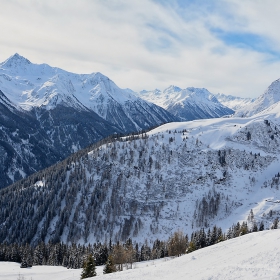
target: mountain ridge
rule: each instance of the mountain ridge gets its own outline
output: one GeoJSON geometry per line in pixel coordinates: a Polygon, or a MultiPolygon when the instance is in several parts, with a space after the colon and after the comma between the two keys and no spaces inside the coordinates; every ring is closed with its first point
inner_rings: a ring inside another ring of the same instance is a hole
{"type": "Polygon", "coordinates": [[[247,105],[249,105],[254,102],[256,98],[247,98],[239,97],[231,95],[227,95],[219,93],[214,95],[216,96],[216,97],[220,103],[233,110],[236,111],[246,106],[247,105]]]}
{"type": "Polygon", "coordinates": [[[199,88],[189,87],[185,89],[182,89],[176,86],[172,85],[167,88],[161,92],[160,90],[150,91],[140,91],[139,96],[162,107],[174,115],[178,117],[183,121],[190,120],[211,118],[220,117],[233,114],[234,112],[233,110],[221,104],[217,99],[214,94],[210,93],[207,89],[203,88],[199,88]]]}
{"type": "Polygon", "coordinates": [[[80,111],[87,110],[92,110],[104,119],[110,122],[125,132],[130,132],[145,129],[171,121],[176,121],[178,119],[158,106],[143,100],[136,96],[130,91],[121,89],[111,80],[99,72],[88,74],[77,74],[44,64],[33,64],[25,58],[16,54],[0,64],[0,87],[10,100],[18,106],[26,110],[31,110],[35,107],[43,107],[47,110],[53,109],[58,104],[62,104],[69,107],[73,107],[80,111]],[[142,118],[145,121],[139,122],[142,118]]]}
{"type": "Polygon", "coordinates": [[[278,103],[280,100],[280,79],[278,79],[273,82],[270,85],[264,92],[264,93],[254,100],[254,102],[242,108],[235,113],[235,116],[248,117],[252,116],[266,109],[267,109],[274,104],[278,103]]]}

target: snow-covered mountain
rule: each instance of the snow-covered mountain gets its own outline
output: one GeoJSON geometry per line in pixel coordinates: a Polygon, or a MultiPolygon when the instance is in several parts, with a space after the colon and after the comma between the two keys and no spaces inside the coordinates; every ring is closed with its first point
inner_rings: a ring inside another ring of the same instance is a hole
{"type": "Polygon", "coordinates": [[[202,227],[206,229],[215,224],[225,230],[238,221],[247,221],[249,226],[263,222],[266,228],[270,227],[274,220],[280,213],[279,194],[280,180],[279,169],[280,151],[280,118],[279,103],[264,112],[249,118],[223,118],[164,124],[148,133],[130,137],[114,138],[73,155],[67,159],[22,181],[11,186],[0,192],[0,204],[5,206],[0,209],[0,241],[37,243],[41,241],[88,242],[125,240],[130,237],[139,242],[152,241],[156,238],[164,240],[174,231],[178,229],[188,233],[202,227]],[[30,211],[29,205],[33,205],[34,211],[30,211]],[[18,221],[21,221],[21,228],[18,230],[18,221]]]}
{"type": "Polygon", "coordinates": [[[16,54],[11,57],[2,63],[0,63],[0,86],[5,95],[15,104],[26,110],[30,110],[35,107],[43,107],[47,109],[53,109],[58,104],[62,104],[76,108],[83,107],[76,99],[73,95],[73,88],[70,80],[66,78],[66,72],[60,69],[51,67],[45,64],[39,65],[33,64],[25,58],[17,54],[16,54]]]}
{"type": "Polygon", "coordinates": [[[173,121],[178,119],[153,103],[147,102],[133,94],[133,92],[129,90],[122,90],[118,86],[105,76],[99,73],[95,73],[89,80],[85,80],[84,87],[86,94],[81,94],[81,90],[77,95],[78,99],[82,101],[85,106],[93,110],[103,118],[111,122],[122,129],[128,131],[135,131],[168,122],[173,121]]]}
{"type": "Polygon", "coordinates": [[[238,110],[235,114],[236,116],[245,117],[253,116],[253,115],[258,113],[268,108],[276,103],[280,101],[280,79],[274,81],[261,96],[257,98],[254,102],[238,110]]]}
{"type": "Polygon", "coordinates": [[[182,120],[191,120],[200,119],[215,118],[220,117],[234,113],[234,111],[220,103],[214,95],[210,93],[207,89],[190,87],[183,89],[175,86],[171,86],[161,92],[161,91],[157,89],[153,91],[141,91],[139,94],[140,97],[144,99],[154,103],[162,107],[174,115],[178,117],[182,120]]]}
{"type": "Polygon", "coordinates": [[[237,97],[235,96],[222,94],[220,93],[214,95],[216,96],[216,97],[219,102],[225,106],[235,111],[236,111],[248,105],[251,105],[255,100],[256,99],[248,98],[237,97]]]}
{"type": "Polygon", "coordinates": [[[41,108],[37,108],[36,110],[26,111],[11,102],[0,89],[0,189],[39,170],[47,167],[67,157],[72,153],[106,137],[116,132],[121,132],[119,129],[100,117],[92,111],[81,111],[60,105],[51,110],[45,110],[41,108]]]}
{"type": "MultiPolygon", "coordinates": [[[[16,57],[15,62],[5,62],[1,67],[6,76],[1,76],[1,88],[9,92],[10,99],[2,92],[0,102],[0,134],[1,172],[12,182],[28,174],[22,166],[37,170],[53,159],[61,161],[0,191],[0,241],[37,244],[41,241],[91,243],[99,241],[135,239],[141,243],[152,241],[156,238],[165,239],[177,228],[189,234],[196,229],[211,227],[215,224],[226,230],[235,222],[246,220],[250,227],[263,222],[268,229],[280,212],[279,194],[280,180],[279,162],[280,158],[280,101],[250,117],[216,118],[165,124],[144,134],[121,137],[115,134],[110,138],[61,160],[67,155],[111,134],[122,131],[93,111],[94,109],[107,116],[107,104],[116,102],[122,108],[127,104],[138,103],[138,99],[128,90],[121,91],[122,95],[117,94],[119,89],[99,73],[88,76],[79,75],[69,83],[67,73],[54,73],[59,80],[46,86],[47,80],[43,80],[40,88],[35,86],[35,73],[26,84],[15,68],[6,72],[4,65],[20,65],[21,72],[34,73],[28,61],[16,57]],[[77,90],[80,79],[84,79],[84,96],[77,90]],[[32,81],[35,91],[22,90],[30,87],[32,81]],[[59,91],[69,91],[70,99],[59,91]],[[91,104],[90,97],[101,102],[91,104]],[[42,87],[50,90],[39,91],[42,87]]],[[[192,99],[192,91],[198,104],[199,97],[204,105],[207,95],[211,102],[220,105],[216,98],[203,89],[199,90],[190,88],[183,90],[173,87],[165,91],[166,96],[172,96],[176,92],[177,101],[182,100],[183,106],[188,98],[192,99]]],[[[44,74],[50,71],[63,71],[45,66],[44,74]]],[[[116,114],[120,110],[116,105],[116,114]]],[[[142,116],[136,110],[135,115],[142,116]]]]}
{"type": "Polygon", "coordinates": [[[85,74],[75,74],[44,64],[38,65],[17,54],[0,64],[0,152],[2,164],[0,168],[0,188],[1,188],[37,171],[47,167],[81,149],[114,133],[127,133],[151,128],[178,119],[160,107],[140,99],[127,90],[123,90],[117,87],[110,79],[99,73],[85,74]]]}
{"type": "Polygon", "coordinates": [[[0,88],[9,99],[23,109],[30,110],[37,108],[50,110],[55,108],[59,104],[80,111],[92,110],[104,119],[110,122],[125,132],[130,132],[145,129],[178,119],[160,107],[145,101],[137,97],[127,90],[120,89],[116,84],[107,77],[100,73],[84,74],[74,74],[58,68],[52,67],[46,64],[33,64],[25,58],[16,54],[0,64],[0,88]]]}

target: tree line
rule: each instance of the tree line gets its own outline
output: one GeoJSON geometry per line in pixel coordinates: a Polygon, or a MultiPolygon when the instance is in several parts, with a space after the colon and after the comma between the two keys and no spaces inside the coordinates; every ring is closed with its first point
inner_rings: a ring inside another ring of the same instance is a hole
{"type": "MultiPolygon", "coordinates": [[[[253,232],[264,230],[264,224],[260,223],[258,227],[256,224],[250,229],[246,221],[241,224],[238,222],[230,227],[227,232],[223,232],[221,228],[215,225],[212,229],[205,230],[204,228],[193,232],[190,236],[183,234],[181,231],[177,231],[171,235],[167,241],[162,241],[157,239],[150,245],[146,242],[140,246],[137,242],[133,242],[130,238],[124,243],[118,242],[114,244],[110,241],[109,244],[94,243],[94,244],[83,245],[74,243],[69,245],[62,243],[48,243],[46,244],[42,242],[35,247],[28,244],[23,245],[14,243],[15,244],[0,243],[0,261],[8,261],[21,263],[21,267],[24,268],[39,265],[62,266],[75,269],[84,267],[87,260],[91,255],[94,260],[94,265],[105,265],[104,270],[111,271],[122,271],[124,266],[128,269],[132,268],[134,262],[138,262],[168,257],[175,256],[179,256],[186,253],[190,253],[196,250],[230,239],[253,232]]],[[[279,219],[276,218],[273,223],[271,229],[278,229],[279,219]]]]}

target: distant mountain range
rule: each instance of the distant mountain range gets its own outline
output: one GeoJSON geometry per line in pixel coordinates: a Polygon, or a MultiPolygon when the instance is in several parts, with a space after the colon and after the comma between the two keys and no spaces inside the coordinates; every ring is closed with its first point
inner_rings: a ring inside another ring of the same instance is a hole
{"type": "Polygon", "coordinates": [[[140,97],[146,100],[154,103],[162,107],[183,121],[186,121],[199,119],[218,118],[227,115],[231,115],[235,111],[227,107],[218,101],[214,94],[210,93],[207,89],[190,87],[183,89],[175,86],[171,86],[166,89],[162,91],[158,90],[150,91],[141,91],[139,94],[140,97]]]}
{"type": "Polygon", "coordinates": [[[248,105],[249,106],[256,100],[252,98],[246,98],[238,97],[230,95],[227,95],[219,93],[217,94],[215,94],[215,96],[219,102],[223,104],[225,106],[235,111],[236,111],[248,105]]]}
{"type": "Polygon", "coordinates": [[[107,77],[100,73],[84,74],[76,74],[68,72],[58,68],[51,67],[46,64],[37,65],[32,63],[22,56],[15,54],[7,60],[0,64],[0,88],[9,99],[15,104],[25,110],[30,110],[37,108],[48,110],[52,110],[58,105],[71,108],[78,111],[93,111],[104,119],[110,122],[124,132],[131,132],[149,128],[163,123],[177,120],[174,116],[164,110],[160,107],[145,101],[125,90],[121,89],[112,81],[107,77]]]}
{"type": "Polygon", "coordinates": [[[0,91],[0,187],[6,186],[39,170],[47,167],[61,160],[80,149],[85,147],[114,133],[121,133],[121,130],[100,117],[92,111],[80,111],[70,107],[66,107],[60,104],[51,110],[47,110],[42,108],[34,108],[29,111],[25,111],[15,105],[0,91]]]}

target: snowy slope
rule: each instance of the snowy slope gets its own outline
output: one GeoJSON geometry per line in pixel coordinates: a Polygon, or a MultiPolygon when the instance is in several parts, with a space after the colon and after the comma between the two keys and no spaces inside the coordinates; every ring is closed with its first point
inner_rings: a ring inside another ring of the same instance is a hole
{"type": "Polygon", "coordinates": [[[260,112],[268,108],[274,104],[280,101],[280,79],[279,79],[275,81],[274,81],[261,96],[257,98],[254,102],[242,108],[235,113],[236,116],[246,117],[251,116],[260,112]]]}
{"type": "Polygon", "coordinates": [[[0,91],[0,104],[8,108],[12,111],[17,110],[20,108],[18,107],[14,104],[5,96],[1,90],[0,91]]]}
{"type": "MultiPolygon", "coordinates": [[[[226,241],[191,253],[174,259],[161,259],[147,262],[135,263],[134,269],[107,275],[102,275],[102,267],[97,267],[97,277],[88,279],[106,279],[119,280],[126,279],[135,280],[142,279],[147,280],[194,279],[198,280],[207,279],[229,279],[280,279],[280,268],[279,264],[280,252],[279,242],[280,242],[280,229],[254,233],[226,241]]],[[[0,262],[0,271],[2,280],[13,280],[20,275],[26,279],[43,280],[51,279],[56,280],[62,280],[71,279],[76,280],[80,279],[81,269],[67,269],[62,267],[40,266],[34,266],[28,269],[20,269],[20,264],[4,262],[0,262]]]]}
{"type": "Polygon", "coordinates": [[[100,73],[84,74],[77,74],[68,72],[58,68],[52,67],[46,64],[34,64],[22,56],[16,54],[0,64],[0,88],[7,97],[17,105],[26,110],[31,110],[34,108],[43,108],[49,110],[56,108],[58,104],[81,111],[92,110],[101,117],[117,126],[122,130],[126,132],[130,132],[145,129],[171,121],[177,120],[174,116],[167,112],[162,108],[147,102],[132,94],[132,91],[124,90],[120,89],[116,84],[107,77],[100,73]]]}
{"type": "Polygon", "coordinates": [[[162,92],[157,89],[153,91],[140,91],[139,96],[164,108],[171,113],[183,120],[187,120],[202,119],[220,117],[226,115],[232,114],[233,110],[225,106],[218,101],[214,95],[210,93],[207,89],[201,88],[196,88],[190,87],[185,89],[181,89],[175,86],[170,86],[162,92]]]}
{"type": "Polygon", "coordinates": [[[248,221],[250,227],[255,223],[263,222],[268,229],[280,212],[279,173],[280,132],[279,109],[276,105],[270,111],[248,118],[224,118],[165,124],[139,137],[115,139],[96,147],[73,156],[48,170],[37,173],[19,184],[15,184],[0,196],[0,204],[8,206],[9,217],[0,219],[0,241],[16,242],[20,240],[24,243],[27,237],[36,244],[43,238],[46,243],[50,240],[73,241],[83,243],[110,240],[125,240],[130,237],[141,243],[159,238],[164,240],[175,230],[180,229],[189,234],[196,229],[211,227],[215,224],[225,230],[238,221],[248,221]],[[45,211],[39,209],[33,213],[18,202],[25,193],[23,187],[28,189],[33,199],[40,201],[42,197],[50,202],[47,209],[55,209],[46,220],[45,211]],[[26,220],[22,217],[28,217],[24,230],[17,232],[17,219],[26,220]],[[9,224],[10,235],[1,234],[1,228],[9,224]],[[202,211],[201,204],[204,198],[210,209],[202,211]],[[44,181],[44,188],[38,188],[36,181],[44,181]],[[247,219],[252,208],[254,215],[254,220],[247,219]],[[12,201],[20,208],[12,208],[7,201],[12,201]],[[38,232],[31,231],[30,221],[38,232]],[[15,190],[19,190],[17,198],[12,195],[15,190]],[[218,211],[212,212],[213,205],[218,211]],[[214,205],[211,200],[216,201],[214,205]]]}
{"type": "Polygon", "coordinates": [[[219,93],[215,95],[215,96],[220,103],[229,108],[235,111],[236,111],[248,105],[249,105],[255,101],[255,99],[249,98],[236,97],[236,96],[222,94],[220,93],[219,93]]]}
{"type": "Polygon", "coordinates": [[[189,279],[218,279],[222,280],[239,279],[280,279],[280,268],[279,264],[280,252],[279,246],[280,238],[280,230],[274,230],[250,234],[230,240],[199,250],[187,255],[162,263],[146,267],[98,277],[89,279],[103,279],[122,280],[126,279],[135,280],[141,279],[150,280],[189,279]]]}

